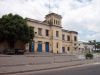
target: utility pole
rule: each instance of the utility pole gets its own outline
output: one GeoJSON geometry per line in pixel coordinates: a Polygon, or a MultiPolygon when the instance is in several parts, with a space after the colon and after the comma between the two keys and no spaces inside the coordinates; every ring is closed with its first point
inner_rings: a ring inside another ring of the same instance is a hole
{"type": "Polygon", "coordinates": [[[96,40],[92,40],[94,41],[94,46],[96,51],[96,40]]]}

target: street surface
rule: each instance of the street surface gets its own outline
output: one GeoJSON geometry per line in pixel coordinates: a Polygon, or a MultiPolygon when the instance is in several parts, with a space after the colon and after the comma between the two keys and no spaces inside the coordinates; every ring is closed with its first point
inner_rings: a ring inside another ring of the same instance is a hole
{"type": "Polygon", "coordinates": [[[72,67],[67,68],[69,67],[64,68],[54,69],[50,70],[38,71],[31,73],[33,72],[21,74],[12,74],[15,75],[100,75],[100,64],[92,64],[90,65],[85,65],[72,67]]]}

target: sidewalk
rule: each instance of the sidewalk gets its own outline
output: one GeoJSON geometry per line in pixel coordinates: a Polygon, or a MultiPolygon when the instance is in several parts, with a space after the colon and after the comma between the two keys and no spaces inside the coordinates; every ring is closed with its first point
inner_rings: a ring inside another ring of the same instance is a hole
{"type": "Polygon", "coordinates": [[[11,74],[19,73],[30,72],[43,70],[52,69],[60,68],[64,67],[75,66],[79,65],[92,63],[96,62],[100,62],[100,58],[96,58],[92,60],[85,60],[75,61],[60,63],[54,63],[46,64],[42,64],[34,65],[30,64],[17,66],[5,66],[7,67],[3,66],[5,67],[0,67],[0,75],[11,74]]]}

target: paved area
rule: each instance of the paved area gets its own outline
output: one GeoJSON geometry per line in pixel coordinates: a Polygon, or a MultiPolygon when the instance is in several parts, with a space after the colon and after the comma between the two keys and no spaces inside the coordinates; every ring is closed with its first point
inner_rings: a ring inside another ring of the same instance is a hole
{"type": "Polygon", "coordinates": [[[100,62],[100,58],[96,58],[92,60],[78,60],[74,57],[69,55],[64,56],[66,55],[63,55],[59,56],[61,55],[53,56],[41,56],[43,57],[38,56],[34,57],[34,55],[17,55],[19,56],[15,55],[14,56],[8,55],[9,56],[4,55],[0,55],[0,75],[6,74],[19,73],[19,72],[21,73],[25,72],[38,71],[42,70],[51,69],[63,67],[73,66],[78,65],[91,63],[96,62],[100,62]],[[45,63],[49,61],[50,61],[49,63],[45,63]],[[36,60],[38,61],[35,61],[36,60]],[[40,63],[37,63],[38,62],[40,63]]]}

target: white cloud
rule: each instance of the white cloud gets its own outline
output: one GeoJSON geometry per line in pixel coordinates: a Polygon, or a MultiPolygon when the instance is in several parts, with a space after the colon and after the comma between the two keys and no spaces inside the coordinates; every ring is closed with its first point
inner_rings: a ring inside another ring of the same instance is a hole
{"type": "MultiPolygon", "coordinates": [[[[55,12],[56,13],[61,14],[63,16],[62,23],[63,27],[66,29],[73,30],[77,30],[79,32],[79,36],[80,40],[84,40],[96,39],[99,41],[100,41],[99,36],[100,38],[100,14],[99,16],[100,12],[100,0],[50,0],[51,2],[51,11],[55,12]]],[[[48,8],[49,0],[0,0],[0,17],[5,14],[10,13],[18,14],[24,16],[22,17],[26,17],[33,18],[39,20],[44,20],[45,15],[48,14],[49,10],[48,8]]]]}

